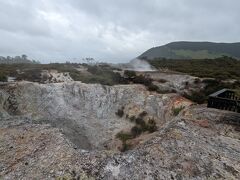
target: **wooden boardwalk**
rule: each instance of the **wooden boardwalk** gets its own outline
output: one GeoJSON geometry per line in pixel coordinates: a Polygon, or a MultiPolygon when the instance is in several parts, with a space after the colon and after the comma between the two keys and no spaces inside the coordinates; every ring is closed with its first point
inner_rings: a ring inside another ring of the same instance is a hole
{"type": "Polygon", "coordinates": [[[227,89],[223,89],[221,90],[210,95],[209,94],[208,105],[209,108],[213,108],[225,110],[236,112],[240,113],[240,98],[236,96],[234,91],[227,89]]]}

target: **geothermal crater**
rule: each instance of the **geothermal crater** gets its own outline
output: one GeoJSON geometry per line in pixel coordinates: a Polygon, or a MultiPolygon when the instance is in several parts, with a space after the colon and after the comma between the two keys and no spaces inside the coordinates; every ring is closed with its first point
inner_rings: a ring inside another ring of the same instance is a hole
{"type": "Polygon", "coordinates": [[[128,85],[106,86],[76,82],[44,84],[25,82],[1,85],[0,92],[0,178],[9,179],[65,179],[210,179],[240,179],[240,151],[239,130],[236,126],[226,123],[233,119],[240,119],[240,114],[205,108],[205,105],[194,105],[189,101],[174,93],[162,94],[147,91],[143,85],[128,85]],[[153,133],[143,132],[129,142],[121,141],[116,137],[119,132],[123,132],[121,137],[125,138],[130,134],[126,134],[137,124],[130,120],[144,115],[145,120],[150,119],[155,121],[157,128],[153,133]],[[127,145],[129,146],[127,151],[123,152],[118,151],[127,145]]]}
{"type": "Polygon", "coordinates": [[[116,134],[121,131],[129,131],[135,124],[127,119],[127,117],[135,117],[142,112],[147,112],[149,116],[154,117],[158,126],[162,125],[166,120],[166,116],[171,116],[171,109],[174,105],[175,100],[181,98],[175,94],[168,94],[162,95],[146,91],[145,87],[138,85],[127,85],[105,86],[94,84],[85,84],[77,82],[46,84],[42,84],[26,82],[22,82],[5,86],[2,92],[2,103],[4,111],[1,115],[18,116],[27,117],[37,124],[48,124],[59,129],[74,145],[77,148],[88,150],[95,149],[103,149],[107,147],[111,147],[116,138],[116,134]],[[124,115],[119,117],[116,112],[123,107],[124,115]]]}

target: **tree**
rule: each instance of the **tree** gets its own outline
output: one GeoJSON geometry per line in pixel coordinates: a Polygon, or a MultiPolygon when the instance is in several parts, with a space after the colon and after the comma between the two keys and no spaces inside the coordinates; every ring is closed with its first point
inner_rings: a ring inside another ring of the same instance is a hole
{"type": "Polygon", "coordinates": [[[27,55],[23,54],[22,57],[23,60],[27,60],[27,55]]]}

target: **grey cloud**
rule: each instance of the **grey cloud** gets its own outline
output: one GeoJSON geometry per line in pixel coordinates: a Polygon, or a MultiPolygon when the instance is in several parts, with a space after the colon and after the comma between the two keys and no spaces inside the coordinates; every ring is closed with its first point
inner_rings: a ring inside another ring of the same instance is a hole
{"type": "Polygon", "coordinates": [[[47,62],[51,60],[62,60],[86,57],[93,57],[102,61],[115,62],[125,62],[137,56],[150,47],[164,44],[173,41],[180,40],[230,42],[239,41],[240,24],[238,22],[240,18],[240,14],[238,8],[240,4],[238,0],[205,0],[199,1],[185,0],[97,0],[27,0],[0,0],[0,55],[16,55],[24,53],[28,54],[30,57],[47,62]]]}
{"type": "Polygon", "coordinates": [[[10,32],[24,33],[27,34],[34,36],[48,36],[50,32],[45,21],[41,18],[35,10],[36,10],[37,6],[34,5],[36,4],[27,3],[24,5],[20,0],[20,3],[16,2],[16,3],[11,2],[13,1],[5,1],[1,2],[0,0],[0,29],[3,30],[10,32]]]}

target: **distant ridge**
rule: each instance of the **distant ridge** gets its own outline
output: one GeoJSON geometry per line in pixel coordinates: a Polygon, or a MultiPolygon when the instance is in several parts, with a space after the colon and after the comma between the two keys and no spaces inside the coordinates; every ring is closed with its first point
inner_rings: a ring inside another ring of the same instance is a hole
{"type": "Polygon", "coordinates": [[[203,42],[194,42],[181,41],[177,42],[173,42],[165,45],[152,48],[148,50],[137,58],[144,59],[167,58],[168,59],[212,59],[217,58],[223,56],[228,56],[240,59],[240,42],[234,43],[225,43],[203,42]]]}

